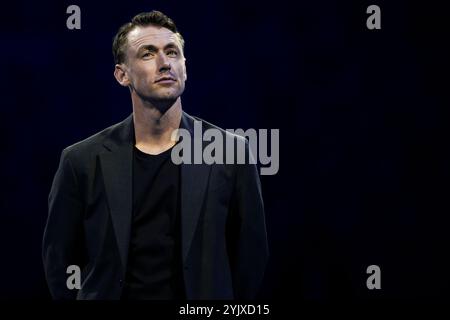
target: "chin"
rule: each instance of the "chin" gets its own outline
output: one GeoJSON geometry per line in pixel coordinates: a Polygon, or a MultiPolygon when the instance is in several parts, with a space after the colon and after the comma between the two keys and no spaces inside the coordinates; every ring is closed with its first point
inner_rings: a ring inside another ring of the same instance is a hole
{"type": "Polygon", "coordinates": [[[153,100],[160,102],[164,102],[165,101],[169,102],[172,101],[174,102],[178,99],[179,95],[171,94],[169,95],[162,95],[154,98],[153,100]]]}

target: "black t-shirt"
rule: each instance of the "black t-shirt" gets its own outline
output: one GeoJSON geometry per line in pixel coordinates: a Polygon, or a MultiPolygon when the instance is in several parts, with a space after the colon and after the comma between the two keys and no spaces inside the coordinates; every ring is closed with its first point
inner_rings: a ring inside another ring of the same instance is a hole
{"type": "Polygon", "coordinates": [[[157,155],[149,155],[134,147],[133,168],[133,214],[129,253],[126,278],[123,294],[123,299],[149,299],[153,300],[168,299],[184,299],[184,294],[181,267],[181,238],[179,217],[180,213],[180,167],[172,162],[170,156],[172,148],[157,155]]]}

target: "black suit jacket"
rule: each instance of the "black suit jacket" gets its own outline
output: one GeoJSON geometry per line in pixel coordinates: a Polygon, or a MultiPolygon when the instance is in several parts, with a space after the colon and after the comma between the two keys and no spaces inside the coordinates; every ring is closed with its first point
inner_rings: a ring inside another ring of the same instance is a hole
{"type": "MultiPolygon", "coordinates": [[[[54,299],[120,299],[126,269],[132,218],[132,155],[134,143],[134,128],[132,114],[127,119],[63,150],[49,196],[49,213],[43,240],[43,262],[48,285],[54,299]],[[69,265],[78,265],[81,269],[81,290],[69,290],[65,284],[69,275],[66,271],[69,265]]],[[[256,166],[251,164],[181,164],[181,227],[183,275],[187,299],[213,299],[254,298],[261,283],[268,257],[268,249],[261,189],[256,166]]],[[[183,112],[181,126],[193,133],[194,120],[201,121],[203,131],[209,128],[218,128],[200,119],[192,117],[183,112]]],[[[245,139],[220,129],[223,135],[236,139],[245,139]]],[[[249,146],[245,140],[247,153],[249,146]]]]}

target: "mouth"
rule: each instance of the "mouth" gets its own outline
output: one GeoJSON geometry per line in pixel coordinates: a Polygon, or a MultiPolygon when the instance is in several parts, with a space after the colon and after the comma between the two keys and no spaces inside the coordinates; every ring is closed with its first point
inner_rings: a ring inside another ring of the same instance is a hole
{"type": "Polygon", "coordinates": [[[163,77],[158,79],[154,82],[157,83],[162,83],[160,84],[168,83],[172,83],[177,81],[172,77],[163,77]]]}

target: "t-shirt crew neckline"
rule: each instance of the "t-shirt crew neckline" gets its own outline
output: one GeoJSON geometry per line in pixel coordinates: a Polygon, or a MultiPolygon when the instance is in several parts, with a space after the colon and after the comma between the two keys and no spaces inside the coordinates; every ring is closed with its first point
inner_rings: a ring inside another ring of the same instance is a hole
{"type": "Polygon", "coordinates": [[[134,145],[134,150],[137,156],[144,159],[151,159],[160,158],[164,158],[169,154],[170,154],[173,148],[173,146],[166,150],[157,154],[151,154],[141,151],[140,149],[135,146],[134,145]]]}

